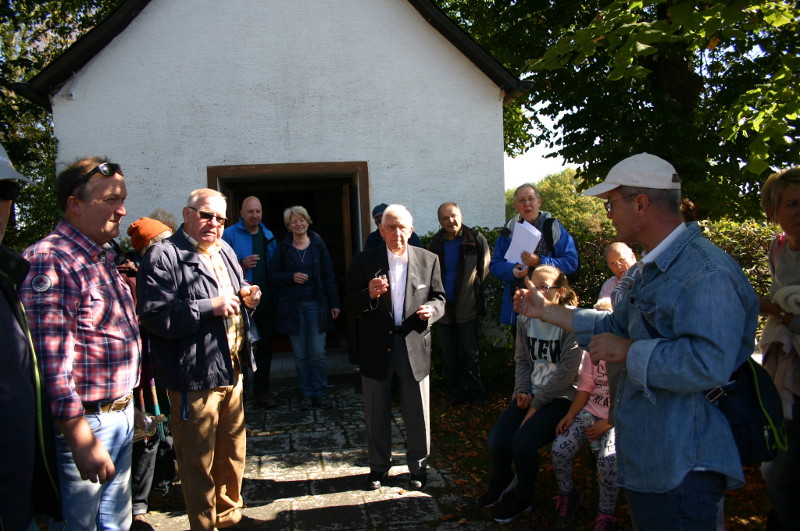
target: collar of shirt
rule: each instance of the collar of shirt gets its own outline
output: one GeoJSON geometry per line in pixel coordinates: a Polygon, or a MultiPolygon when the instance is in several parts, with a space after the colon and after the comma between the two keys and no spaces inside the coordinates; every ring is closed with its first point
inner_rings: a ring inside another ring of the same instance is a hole
{"type": "Polygon", "coordinates": [[[218,254],[221,249],[221,245],[218,241],[208,244],[199,242],[191,236],[184,230],[183,233],[187,239],[196,249],[200,254],[213,255],[218,254]]]}
{"type": "Polygon", "coordinates": [[[76,246],[82,249],[94,260],[103,254],[103,256],[109,252],[90,239],[66,220],[62,218],[57,225],[55,231],[69,240],[76,246]]]}
{"type": "Polygon", "coordinates": [[[643,256],[640,262],[643,264],[654,262],[662,252],[670,246],[682,233],[686,231],[687,227],[685,223],[681,223],[650,252],[643,252],[643,256]]]}

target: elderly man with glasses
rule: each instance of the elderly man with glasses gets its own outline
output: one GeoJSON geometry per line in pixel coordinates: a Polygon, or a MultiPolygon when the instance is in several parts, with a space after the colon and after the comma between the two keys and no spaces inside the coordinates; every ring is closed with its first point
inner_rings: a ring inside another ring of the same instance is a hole
{"type": "Polygon", "coordinates": [[[259,287],[246,283],[235,251],[222,238],[227,204],[224,196],[214,189],[200,189],[192,192],[183,211],[184,223],[173,235],[151,249],[142,261],[137,279],[137,303],[142,325],[148,330],[154,357],[157,383],[167,390],[171,405],[171,425],[185,503],[191,530],[234,529],[259,529],[265,522],[242,515],[241,490],[245,459],[246,442],[243,403],[243,368],[255,368],[249,333],[250,320],[247,315],[258,305],[261,295],[259,287]]]}
{"type": "Polygon", "coordinates": [[[131,468],[133,425],[132,391],[138,380],[141,354],[138,324],[131,292],[117,271],[113,254],[105,246],[119,234],[121,218],[127,214],[124,204],[127,194],[125,182],[120,166],[95,157],[78,160],[57,177],[57,202],[63,214],[54,231],[25,251],[24,256],[30,263],[30,271],[20,288],[20,297],[26,308],[33,342],[40,359],[42,374],[57,432],[56,449],[66,529],[94,529],[127,530],[131,523],[131,468]]]}

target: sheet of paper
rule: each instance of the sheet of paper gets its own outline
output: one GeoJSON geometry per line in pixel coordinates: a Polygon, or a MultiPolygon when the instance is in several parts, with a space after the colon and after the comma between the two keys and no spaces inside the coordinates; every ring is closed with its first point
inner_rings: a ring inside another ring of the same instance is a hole
{"type": "Polygon", "coordinates": [[[536,249],[541,239],[542,233],[526,220],[521,223],[516,223],[512,235],[512,241],[504,257],[508,262],[517,264],[522,262],[520,256],[523,251],[532,252],[536,249]]]}

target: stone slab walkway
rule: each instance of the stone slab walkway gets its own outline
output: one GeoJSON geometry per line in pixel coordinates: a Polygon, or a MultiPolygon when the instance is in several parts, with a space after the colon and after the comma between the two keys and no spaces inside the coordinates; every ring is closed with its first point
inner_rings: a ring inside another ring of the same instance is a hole
{"type": "MultiPolygon", "coordinates": [[[[399,465],[392,468],[386,485],[377,491],[361,490],[368,471],[360,379],[354,367],[346,362],[346,354],[342,352],[328,364],[343,373],[330,376],[330,395],[335,405],[334,409],[305,411],[300,410],[296,381],[285,372],[273,382],[277,403],[276,408],[264,409],[246,403],[247,457],[243,491],[246,515],[271,521],[277,530],[323,530],[377,529],[398,530],[439,529],[470,529],[474,527],[441,520],[441,503],[456,505],[464,503],[447,477],[432,467],[428,470],[429,484],[423,492],[405,490],[409,477],[405,464],[404,429],[399,409],[394,410],[393,437],[393,461],[399,465]]],[[[154,528],[165,531],[189,529],[185,510],[151,510],[149,519],[154,528]]]]}

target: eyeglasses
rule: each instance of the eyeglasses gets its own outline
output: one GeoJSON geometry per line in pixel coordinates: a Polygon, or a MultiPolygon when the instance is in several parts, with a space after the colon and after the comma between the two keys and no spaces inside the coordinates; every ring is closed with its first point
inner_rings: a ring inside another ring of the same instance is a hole
{"type": "Polygon", "coordinates": [[[15,201],[19,195],[22,185],[19,181],[13,180],[2,180],[0,183],[0,200],[15,201]]]}
{"type": "Polygon", "coordinates": [[[118,164],[109,162],[105,162],[99,164],[93,169],[84,175],[75,182],[70,189],[70,193],[90,180],[93,175],[99,173],[107,177],[117,174],[123,176],[122,167],[118,164]]]}
{"type": "Polygon", "coordinates": [[[558,289],[558,287],[556,286],[545,286],[547,285],[543,286],[535,287],[535,289],[545,295],[549,292],[550,289],[558,289]]]}
{"type": "Polygon", "coordinates": [[[604,202],[604,206],[607,212],[607,213],[611,213],[613,207],[613,203],[632,197],[634,197],[639,194],[632,194],[616,199],[612,201],[608,201],[604,202]]]}
{"type": "Polygon", "coordinates": [[[212,212],[199,210],[196,208],[190,206],[187,207],[197,212],[200,218],[207,221],[211,221],[213,218],[218,224],[223,225],[227,222],[227,218],[220,216],[218,216],[212,212]]]}

